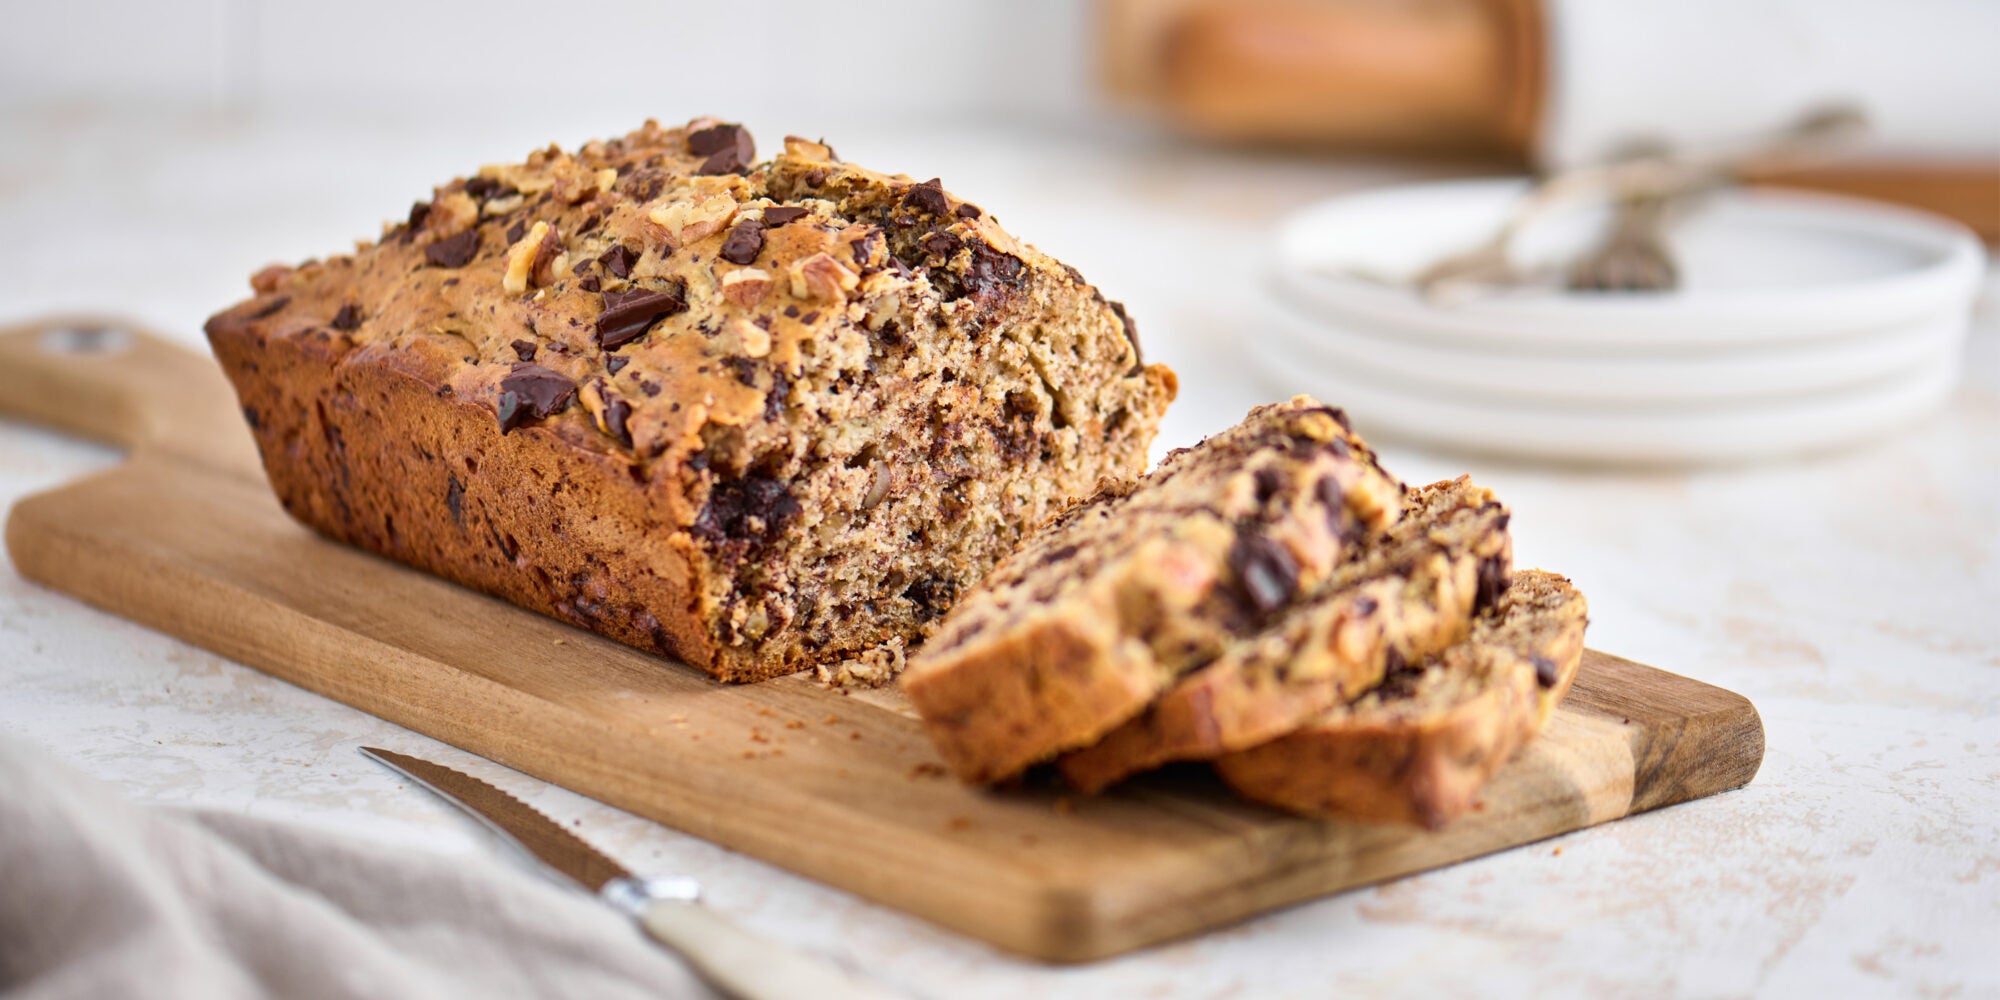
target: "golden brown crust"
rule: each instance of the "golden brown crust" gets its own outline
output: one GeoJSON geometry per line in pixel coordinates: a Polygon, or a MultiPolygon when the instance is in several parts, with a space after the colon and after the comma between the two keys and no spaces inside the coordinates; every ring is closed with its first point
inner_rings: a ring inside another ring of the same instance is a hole
{"type": "Polygon", "coordinates": [[[1171,371],[1142,363],[1130,321],[1071,270],[1011,238],[985,213],[941,188],[844,164],[823,145],[793,139],[770,164],[754,165],[747,132],[711,119],[676,130],[654,125],[568,153],[552,148],[449,184],[356,254],[259,273],[256,297],[212,318],[207,331],[246,408],[276,491],[301,520],[329,534],[734,680],[770,676],[917,637],[1030,527],[1101,478],[1136,474],[1175,383],[1171,371]]]}
{"type": "Polygon", "coordinates": [[[1097,792],[1129,775],[1173,761],[1208,759],[1279,737],[1319,712],[1360,695],[1402,664],[1419,662],[1466,637],[1479,602],[1482,581],[1504,580],[1512,559],[1506,512],[1488,490],[1463,477],[1414,490],[1404,518],[1361,550],[1333,576],[1324,592],[1291,607],[1280,621],[1233,644],[1210,663],[1183,677],[1141,713],[1093,744],[1064,756],[1059,764],[1067,781],[1084,792],[1097,792]]]}
{"type": "Polygon", "coordinates": [[[1298,813],[1420,824],[1436,830],[1471,808],[1479,789],[1540,727],[1573,680],[1581,660],[1588,609],[1583,597],[1561,576],[1533,570],[1518,572],[1494,609],[1483,616],[1470,639],[1440,655],[1402,690],[1384,689],[1355,705],[1334,710],[1279,739],[1216,759],[1217,769],[1229,784],[1246,797],[1298,813]]]}

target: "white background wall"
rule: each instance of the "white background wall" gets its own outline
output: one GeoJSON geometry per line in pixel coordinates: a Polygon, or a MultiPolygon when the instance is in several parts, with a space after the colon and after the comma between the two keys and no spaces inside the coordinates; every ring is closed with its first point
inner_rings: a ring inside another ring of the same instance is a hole
{"type": "Polygon", "coordinates": [[[970,0],[925,4],[870,0],[787,0],[688,2],[517,0],[339,0],[307,3],[263,0],[0,0],[0,107],[146,106],[282,114],[329,109],[355,114],[464,116],[475,119],[574,113],[580,105],[623,121],[651,114],[682,118],[699,108],[735,116],[791,112],[809,118],[1071,115],[1088,104],[1088,4],[1077,0],[970,0]]]}

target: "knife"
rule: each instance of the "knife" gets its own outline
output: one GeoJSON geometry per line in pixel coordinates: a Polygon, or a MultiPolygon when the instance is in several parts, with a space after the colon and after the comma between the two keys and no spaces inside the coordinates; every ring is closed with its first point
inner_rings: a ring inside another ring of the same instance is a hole
{"type": "Polygon", "coordinates": [[[649,936],[681,955],[704,981],[725,995],[742,1000],[787,1000],[808,997],[830,1000],[886,1000],[888,995],[857,981],[843,969],[745,929],[699,902],[699,883],[687,878],[640,878],[545,815],[492,784],[443,765],[380,748],[362,747],[361,752],[456,806],[544,865],[636,919],[649,936]]]}

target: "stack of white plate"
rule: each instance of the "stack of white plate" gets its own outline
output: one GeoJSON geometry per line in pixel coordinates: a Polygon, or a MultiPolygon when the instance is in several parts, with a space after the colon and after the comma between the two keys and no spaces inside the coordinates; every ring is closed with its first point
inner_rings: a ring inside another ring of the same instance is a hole
{"type": "MultiPolygon", "coordinates": [[[[1851,199],[1771,191],[1723,191],[1694,208],[1669,239],[1682,276],[1679,290],[1660,293],[1566,292],[1551,284],[1427,301],[1402,282],[1431,263],[1481,242],[1499,227],[1526,186],[1509,179],[1415,185],[1342,197],[1307,208],[1283,222],[1267,329],[1250,339],[1267,366],[1290,385],[1346,407],[1359,429],[1481,452],[1594,463],[1673,464],[1742,460],[1827,449],[1900,430],[1941,406],[1957,383],[1965,335],[1984,264],[1982,249],[1969,230],[1927,215],[1851,199]]],[[[1601,207],[1550,217],[1518,235],[1514,258],[1527,267],[1556,270],[1592,245],[1606,221],[1601,207]]]]}

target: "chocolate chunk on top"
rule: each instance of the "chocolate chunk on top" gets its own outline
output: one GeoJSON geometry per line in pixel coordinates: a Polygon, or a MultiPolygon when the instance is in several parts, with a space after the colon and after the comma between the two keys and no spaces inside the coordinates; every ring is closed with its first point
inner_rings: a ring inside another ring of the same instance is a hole
{"type": "Polygon", "coordinates": [[[719,255],[725,260],[740,265],[751,264],[763,248],[765,241],[765,224],[756,220],[743,220],[732,228],[719,251],[719,255]]]}
{"type": "Polygon", "coordinates": [[[476,229],[468,229],[453,236],[434,242],[425,248],[425,259],[432,265],[449,268],[463,267],[477,255],[479,244],[479,235],[476,229]]]}
{"type": "Polygon", "coordinates": [[[692,133],[687,138],[689,152],[708,157],[696,171],[700,174],[722,174],[742,171],[754,161],[754,142],[748,131],[738,124],[723,124],[692,133]]]}
{"type": "Polygon", "coordinates": [[[533,361],[539,348],[536,343],[522,339],[512,340],[511,346],[521,361],[533,361]]]}
{"type": "Polygon", "coordinates": [[[574,397],[577,388],[575,381],[564,375],[542,366],[524,362],[516,365],[500,384],[503,394],[512,394],[518,398],[528,414],[536,418],[545,418],[563,410],[574,397]]]}
{"type": "Polygon", "coordinates": [[[641,336],[659,319],[685,310],[688,306],[681,295],[669,292],[633,289],[627,292],[603,292],[604,308],[597,321],[596,332],[599,345],[607,350],[615,349],[641,336]]]}
{"type": "Polygon", "coordinates": [[[629,427],[629,420],[632,410],[630,403],[620,398],[612,398],[606,403],[604,413],[605,423],[612,437],[628,448],[634,446],[629,427]]]}
{"type": "Polygon", "coordinates": [[[903,197],[902,204],[936,216],[944,216],[950,213],[949,201],[943,191],[940,178],[933,178],[914,186],[903,197]]]}
{"type": "Polygon", "coordinates": [[[516,193],[516,189],[506,183],[493,178],[473,177],[465,182],[463,189],[470,196],[483,200],[495,197],[502,197],[516,193]]]}
{"type": "Polygon", "coordinates": [[[775,228],[788,224],[810,214],[809,210],[803,207],[795,206],[774,206],[765,208],[762,214],[762,221],[766,227],[775,228]]]}
{"type": "Polygon", "coordinates": [[[602,254],[598,259],[608,272],[621,279],[628,279],[639,255],[620,242],[602,254]]]}
{"type": "Polygon", "coordinates": [[[362,322],[358,307],[352,303],[348,303],[341,306],[329,323],[330,328],[342,331],[352,331],[358,328],[362,322]]]}

